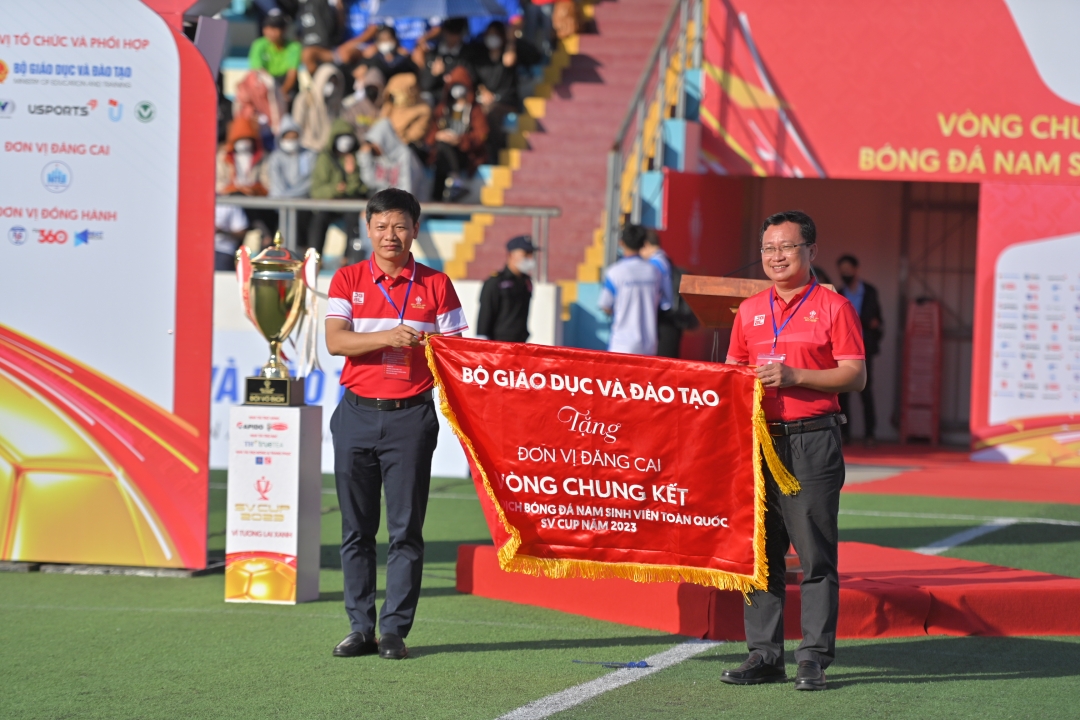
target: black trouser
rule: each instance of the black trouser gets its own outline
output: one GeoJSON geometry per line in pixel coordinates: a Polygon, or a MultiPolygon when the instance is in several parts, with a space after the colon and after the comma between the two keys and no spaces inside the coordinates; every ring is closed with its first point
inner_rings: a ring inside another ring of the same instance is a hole
{"type": "Polygon", "coordinates": [[[434,183],[432,195],[432,201],[440,202],[445,198],[446,182],[451,175],[460,173],[462,169],[468,165],[468,158],[460,149],[440,141],[435,144],[434,183]]]}
{"type": "Polygon", "coordinates": [[[658,345],[657,356],[677,359],[679,356],[682,332],[681,328],[675,325],[671,318],[673,313],[670,309],[666,311],[659,311],[657,327],[658,345]]]}
{"type": "MultiPolygon", "coordinates": [[[[876,431],[876,413],[873,392],[872,356],[867,355],[865,359],[866,375],[866,384],[863,390],[859,393],[863,408],[864,430],[866,438],[874,438],[876,431]]],[[[851,416],[850,409],[851,393],[840,393],[839,398],[841,410],[850,420],[851,416]]],[[[843,437],[846,441],[850,435],[850,423],[843,426],[842,433],[843,437]]]]}
{"type": "Polygon", "coordinates": [[[308,226],[307,247],[316,249],[322,255],[327,230],[330,224],[340,219],[344,219],[344,229],[347,237],[346,254],[348,253],[354,240],[359,236],[359,215],[355,213],[338,213],[327,211],[314,211],[311,216],[311,220],[308,226]]]}
{"type": "Polygon", "coordinates": [[[385,487],[387,524],[390,541],[386,572],[386,591],[379,624],[380,632],[407,636],[412,626],[420,592],[424,550],[422,533],[429,493],[432,456],[436,446],[439,427],[433,402],[399,410],[383,411],[357,405],[347,392],[331,419],[330,427],[333,436],[337,493],[342,517],[341,559],[344,577],[344,600],[352,631],[373,637],[376,620],[376,536],[380,523],[380,490],[385,487]]]}
{"type": "Polygon", "coordinates": [[[769,571],[768,592],[755,591],[750,594],[750,605],[744,606],[744,623],[749,651],[760,653],[769,664],[784,666],[784,606],[786,590],[785,555],[790,543],[794,545],[802,566],[803,578],[800,586],[802,610],[801,624],[803,639],[795,654],[796,661],[813,660],[826,667],[834,660],[839,590],[837,558],[839,496],[845,477],[845,467],[840,448],[840,428],[832,428],[773,439],[779,456],[801,485],[800,492],[792,496],[782,495],[763,460],[766,482],[766,511],[765,516],[766,550],[769,571]]]}

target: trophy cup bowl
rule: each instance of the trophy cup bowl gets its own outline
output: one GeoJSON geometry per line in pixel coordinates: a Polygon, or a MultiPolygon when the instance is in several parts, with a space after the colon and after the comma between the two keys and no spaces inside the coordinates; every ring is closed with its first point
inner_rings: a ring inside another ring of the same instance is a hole
{"type": "Polygon", "coordinates": [[[259,377],[274,379],[290,379],[288,367],[281,360],[281,345],[292,332],[303,313],[306,287],[303,275],[304,260],[282,245],[282,238],[278,232],[272,245],[250,259],[247,248],[243,247],[237,252],[237,264],[246,314],[270,345],[270,357],[259,373],[259,377]]]}

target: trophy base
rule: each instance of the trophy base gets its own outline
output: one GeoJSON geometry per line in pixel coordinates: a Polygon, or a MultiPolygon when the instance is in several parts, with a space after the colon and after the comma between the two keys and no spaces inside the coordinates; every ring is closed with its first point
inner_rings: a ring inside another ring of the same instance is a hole
{"type": "Polygon", "coordinates": [[[279,406],[305,406],[305,378],[276,379],[260,377],[247,377],[245,381],[245,396],[244,405],[279,406]]]}

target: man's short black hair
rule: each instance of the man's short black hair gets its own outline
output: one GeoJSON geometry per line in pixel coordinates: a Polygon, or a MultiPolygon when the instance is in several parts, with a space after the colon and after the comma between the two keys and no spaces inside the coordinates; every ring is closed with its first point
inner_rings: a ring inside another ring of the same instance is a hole
{"type": "Polygon", "coordinates": [[[414,225],[418,223],[421,212],[420,205],[414,196],[407,191],[396,188],[388,188],[377,193],[369,199],[366,208],[366,219],[369,224],[373,215],[393,211],[401,211],[407,213],[411,218],[414,225]]]}
{"type": "Polygon", "coordinates": [[[816,243],[816,227],[813,220],[809,216],[803,212],[795,210],[776,213],[768,217],[763,223],[759,237],[759,243],[763,236],[765,231],[770,227],[784,224],[789,222],[798,225],[800,229],[800,234],[803,241],[808,244],[812,244],[816,243]]]}
{"type": "Polygon", "coordinates": [[[844,263],[850,263],[853,267],[857,268],[859,267],[859,263],[858,259],[854,256],[849,254],[845,254],[838,258],[837,263],[838,266],[844,263]]]}
{"type": "Polygon", "coordinates": [[[491,21],[485,30],[485,35],[493,30],[497,31],[501,36],[506,37],[506,24],[499,20],[491,21]]]}
{"type": "Polygon", "coordinates": [[[287,22],[286,18],[280,9],[274,8],[268,13],[263,22],[263,27],[269,27],[284,30],[287,26],[287,22]]]}
{"type": "Polygon", "coordinates": [[[647,235],[647,230],[643,226],[635,224],[628,224],[623,227],[620,236],[620,240],[627,248],[636,252],[641,250],[645,243],[647,235]]]}
{"type": "Polygon", "coordinates": [[[455,17],[444,20],[441,26],[443,32],[461,35],[467,34],[468,22],[466,18],[455,17]]]}
{"type": "Polygon", "coordinates": [[[398,36],[394,27],[389,25],[382,25],[377,29],[376,36],[385,32],[389,32],[396,41],[398,36]]]}
{"type": "Polygon", "coordinates": [[[645,243],[650,246],[659,247],[661,246],[661,239],[657,231],[652,228],[646,228],[646,234],[645,243]]]}

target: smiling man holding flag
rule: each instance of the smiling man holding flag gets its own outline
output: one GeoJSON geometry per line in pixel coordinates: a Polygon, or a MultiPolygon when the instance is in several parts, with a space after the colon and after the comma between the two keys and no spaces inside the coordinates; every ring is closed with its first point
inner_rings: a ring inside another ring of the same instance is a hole
{"type": "Polygon", "coordinates": [[[785,553],[792,542],[804,570],[801,585],[803,641],[794,654],[799,666],[795,686],[799,690],[826,689],[825,669],[834,659],[839,593],[837,559],[839,494],[846,474],[840,446],[840,426],[847,421],[840,412],[838,393],[862,390],[866,379],[860,319],[848,299],[818,284],[810,269],[817,254],[816,227],[807,214],[793,210],[772,215],[764,221],[761,234],[762,265],[774,286],[743,301],[735,318],[727,358],[729,364],[752,365],[766,390],[762,406],[777,454],[802,487],[794,496],[782,493],[767,465],[765,526],[769,589],[750,593],[743,615],[750,657],[740,668],[723,671],[722,682],[743,685],[785,681],[784,651],[785,553]]]}

